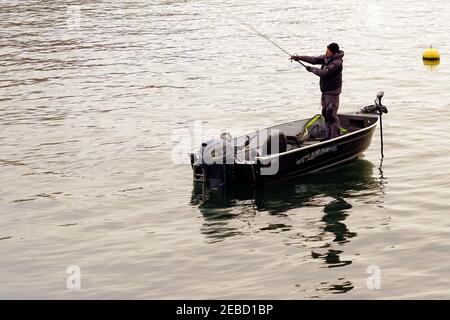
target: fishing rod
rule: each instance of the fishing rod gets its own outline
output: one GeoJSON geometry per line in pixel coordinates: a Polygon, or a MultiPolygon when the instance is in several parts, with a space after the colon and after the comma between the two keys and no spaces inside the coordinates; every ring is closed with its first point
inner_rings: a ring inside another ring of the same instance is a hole
{"type": "MultiPolygon", "coordinates": [[[[272,44],[288,55],[291,59],[292,62],[292,56],[289,52],[284,49],[274,41],[267,36],[268,35],[263,34],[257,30],[253,27],[241,21],[240,22],[240,23],[250,29],[254,33],[272,44]]],[[[300,61],[298,60],[296,60],[297,62],[305,68],[307,68],[307,66],[300,61]]]]}

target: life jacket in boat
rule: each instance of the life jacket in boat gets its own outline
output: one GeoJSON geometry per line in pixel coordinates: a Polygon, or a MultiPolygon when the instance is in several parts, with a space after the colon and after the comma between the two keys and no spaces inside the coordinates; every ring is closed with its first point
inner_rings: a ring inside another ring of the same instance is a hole
{"type": "MultiPolygon", "coordinates": [[[[299,141],[314,140],[321,140],[326,138],[327,134],[327,128],[326,124],[325,119],[322,114],[317,114],[307,122],[301,132],[296,136],[299,141]]],[[[340,134],[343,135],[349,132],[345,128],[341,127],[340,130],[340,134]]]]}

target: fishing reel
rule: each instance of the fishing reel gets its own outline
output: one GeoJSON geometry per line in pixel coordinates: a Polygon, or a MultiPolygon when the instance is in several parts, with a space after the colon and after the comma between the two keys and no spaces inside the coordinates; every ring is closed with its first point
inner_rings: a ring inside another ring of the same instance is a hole
{"type": "Polygon", "coordinates": [[[362,108],[361,108],[360,112],[363,113],[369,113],[381,115],[384,113],[388,113],[388,111],[387,107],[382,104],[382,99],[384,95],[384,91],[377,92],[377,96],[374,101],[374,105],[366,106],[362,108]]]}

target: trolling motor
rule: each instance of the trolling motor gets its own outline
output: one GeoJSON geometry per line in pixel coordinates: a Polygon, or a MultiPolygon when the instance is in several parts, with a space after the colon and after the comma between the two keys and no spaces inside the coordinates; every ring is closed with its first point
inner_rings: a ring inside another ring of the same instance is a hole
{"type": "Polygon", "coordinates": [[[381,91],[377,93],[377,96],[375,100],[373,105],[366,106],[362,108],[361,109],[361,113],[369,113],[381,115],[383,113],[388,113],[387,107],[383,105],[381,101],[384,95],[384,93],[385,92],[381,91]]]}
{"type": "Polygon", "coordinates": [[[382,158],[384,158],[383,147],[384,146],[383,139],[382,117],[383,112],[384,113],[388,113],[388,111],[387,107],[382,104],[382,99],[384,95],[384,91],[379,91],[375,100],[374,101],[374,105],[366,106],[362,108],[361,109],[361,113],[367,113],[378,114],[379,116],[380,122],[380,126],[381,148],[381,154],[382,158]]]}

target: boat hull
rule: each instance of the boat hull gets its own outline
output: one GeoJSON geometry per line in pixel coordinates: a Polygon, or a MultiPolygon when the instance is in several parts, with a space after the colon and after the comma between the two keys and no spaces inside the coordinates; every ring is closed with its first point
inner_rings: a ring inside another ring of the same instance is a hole
{"type": "Polygon", "coordinates": [[[237,161],[231,165],[220,165],[216,164],[212,165],[195,165],[191,154],[191,162],[194,174],[194,179],[208,183],[213,187],[228,183],[266,184],[300,176],[341,164],[356,158],[362,154],[370,145],[376,127],[377,117],[372,115],[353,115],[344,117],[349,128],[356,120],[360,121],[361,128],[336,138],[274,155],[270,155],[265,157],[256,157],[255,161],[237,161]],[[202,177],[202,179],[196,179],[196,177],[202,177]]]}
{"type": "MultiPolygon", "coordinates": [[[[328,168],[354,159],[362,154],[370,145],[375,129],[375,125],[366,130],[355,133],[348,137],[344,136],[338,139],[334,139],[311,146],[307,148],[302,148],[295,152],[284,154],[280,154],[279,159],[278,169],[276,173],[267,175],[263,174],[265,165],[259,163],[257,166],[256,176],[258,181],[265,182],[277,181],[283,179],[288,179],[328,168]]],[[[248,168],[244,168],[240,165],[235,166],[235,181],[253,181],[253,175],[249,177],[248,168]]]]}

